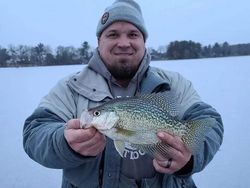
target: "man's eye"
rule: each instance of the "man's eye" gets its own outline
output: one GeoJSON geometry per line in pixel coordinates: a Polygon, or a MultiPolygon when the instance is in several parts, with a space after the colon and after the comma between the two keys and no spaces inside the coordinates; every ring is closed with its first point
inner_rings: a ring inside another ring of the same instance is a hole
{"type": "Polygon", "coordinates": [[[131,38],[137,38],[139,35],[136,33],[130,33],[129,36],[131,38]]]}
{"type": "Polygon", "coordinates": [[[109,38],[113,38],[117,36],[117,34],[115,33],[111,33],[106,36],[109,38]]]}

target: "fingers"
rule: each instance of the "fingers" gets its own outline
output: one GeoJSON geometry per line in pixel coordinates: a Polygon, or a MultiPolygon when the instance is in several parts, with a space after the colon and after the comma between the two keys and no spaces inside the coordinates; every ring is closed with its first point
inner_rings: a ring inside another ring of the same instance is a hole
{"type": "Polygon", "coordinates": [[[79,129],[80,127],[80,120],[78,119],[72,119],[68,121],[66,125],[66,129],[79,129]]]}
{"type": "Polygon", "coordinates": [[[97,130],[95,135],[90,139],[83,142],[78,142],[73,144],[73,148],[74,147],[76,152],[80,153],[81,155],[88,156],[95,156],[102,152],[104,149],[106,144],[106,140],[105,136],[100,133],[97,130]]]}
{"type": "Polygon", "coordinates": [[[171,157],[170,159],[163,161],[161,161],[157,160],[157,163],[161,166],[166,168],[170,168],[172,164],[172,160],[173,161],[171,157]]]}
{"type": "Polygon", "coordinates": [[[80,121],[77,119],[72,119],[67,122],[67,125],[64,131],[64,135],[67,142],[72,149],[78,153],[85,156],[95,156],[104,150],[106,144],[106,140],[105,136],[92,127],[91,128],[83,129],[80,128],[80,121]]]}
{"type": "Polygon", "coordinates": [[[68,143],[72,143],[76,142],[79,143],[87,141],[92,138],[96,134],[97,130],[95,128],[81,129],[72,129],[66,128],[64,132],[65,137],[68,142],[68,143]]]}
{"type": "Polygon", "coordinates": [[[153,165],[156,171],[160,172],[161,173],[168,174],[172,174],[177,171],[177,169],[176,162],[175,162],[171,159],[163,161],[162,161],[155,159],[153,161],[153,165]]]}
{"type": "Polygon", "coordinates": [[[167,154],[163,156],[156,156],[154,160],[153,159],[153,164],[156,170],[157,171],[163,173],[171,174],[179,170],[183,167],[184,167],[186,163],[190,160],[192,154],[191,153],[180,138],[173,136],[165,132],[158,132],[157,134],[160,140],[170,148],[167,150],[167,154]]]}
{"type": "Polygon", "coordinates": [[[186,149],[181,139],[178,137],[173,136],[165,132],[158,132],[157,134],[160,139],[165,143],[167,143],[170,147],[174,148],[179,151],[184,151],[182,150],[186,149]]]}

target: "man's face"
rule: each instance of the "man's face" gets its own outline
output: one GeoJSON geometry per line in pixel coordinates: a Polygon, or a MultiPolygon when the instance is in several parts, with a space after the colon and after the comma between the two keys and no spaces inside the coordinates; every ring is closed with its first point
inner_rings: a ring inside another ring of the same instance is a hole
{"type": "Polygon", "coordinates": [[[122,81],[128,81],[133,78],[140,64],[145,52],[145,45],[143,35],[135,26],[127,22],[115,22],[105,29],[98,40],[98,47],[100,55],[106,66],[110,72],[117,80],[122,81]]]}

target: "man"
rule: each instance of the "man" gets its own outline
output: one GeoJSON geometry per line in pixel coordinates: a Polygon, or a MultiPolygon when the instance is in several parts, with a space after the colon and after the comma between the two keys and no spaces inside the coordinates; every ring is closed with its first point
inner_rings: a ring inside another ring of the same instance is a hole
{"type": "Polygon", "coordinates": [[[97,26],[98,47],[88,65],[79,73],[74,74],[60,81],[41,102],[36,110],[25,122],[23,136],[24,149],[31,158],[46,167],[63,169],[63,176],[62,187],[79,187],[90,188],[101,187],[105,188],[122,187],[147,187],[154,188],[167,187],[171,188],[188,187],[196,187],[191,177],[193,173],[199,172],[210,162],[222,143],[223,129],[220,115],[210,106],[202,101],[190,82],[177,73],[157,69],[149,66],[150,56],[145,47],[145,42],[148,36],[139,5],[131,0],[118,0],[106,9],[97,26]],[[206,135],[204,142],[197,153],[193,154],[184,146],[182,140],[164,132],[158,132],[159,139],[173,148],[170,158],[152,158],[143,152],[127,146],[122,159],[115,149],[112,141],[93,128],[81,129],[79,120],[82,110],[95,106],[119,96],[123,97],[158,92],[170,92],[175,92],[178,97],[181,108],[179,118],[185,120],[199,119],[210,117],[216,120],[210,131],[206,135]]]}

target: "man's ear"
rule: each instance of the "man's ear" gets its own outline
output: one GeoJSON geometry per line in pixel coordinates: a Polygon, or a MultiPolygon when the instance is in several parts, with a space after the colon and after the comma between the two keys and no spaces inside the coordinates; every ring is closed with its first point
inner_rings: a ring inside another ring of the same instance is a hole
{"type": "Polygon", "coordinates": [[[97,38],[98,46],[99,46],[100,41],[100,37],[97,38]]]}

